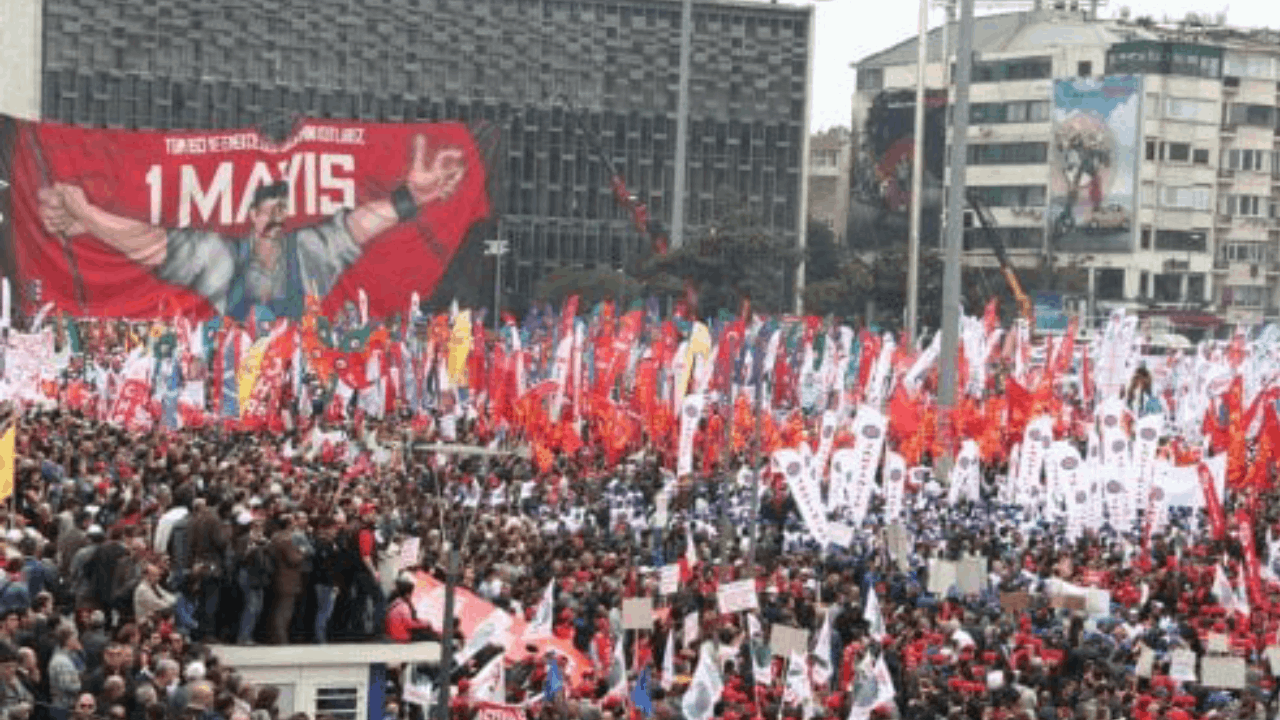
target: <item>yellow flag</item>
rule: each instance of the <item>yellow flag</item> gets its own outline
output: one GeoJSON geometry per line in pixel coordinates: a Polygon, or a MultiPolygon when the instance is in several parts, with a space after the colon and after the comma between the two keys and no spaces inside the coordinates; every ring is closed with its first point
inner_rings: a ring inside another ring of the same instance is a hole
{"type": "Polygon", "coordinates": [[[11,425],[0,438],[0,501],[4,501],[13,495],[15,482],[15,443],[16,425],[11,425]]]}

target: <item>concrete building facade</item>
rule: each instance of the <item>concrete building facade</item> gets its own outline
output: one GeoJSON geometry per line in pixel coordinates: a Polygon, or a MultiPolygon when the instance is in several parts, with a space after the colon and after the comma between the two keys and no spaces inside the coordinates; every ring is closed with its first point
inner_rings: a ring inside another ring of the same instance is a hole
{"type": "Polygon", "coordinates": [[[852,157],[852,135],[848,127],[834,127],[813,135],[810,139],[808,178],[808,213],[811,220],[823,223],[833,230],[838,243],[844,242],[848,221],[849,188],[852,157]]]}
{"type": "MultiPolygon", "coordinates": [[[[8,71],[38,79],[5,112],[82,125],[132,129],[243,128],[300,116],[394,122],[485,121],[501,129],[496,205],[502,221],[496,231],[512,242],[502,274],[507,296],[528,296],[544,273],[560,266],[620,269],[647,252],[647,243],[614,204],[601,152],[617,167],[631,189],[668,228],[673,187],[681,14],[680,0],[289,0],[264,4],[238,0],[127,2],[92,0],[8,0],[25,24],[3,32],[26,39],[4,50],[8,71]]],[[[732,193],[778,232],[795,241],[804,223],[808,99],[812,59],[812,8],[758,2],[697,0],[694,16],[686,220],[689,235],[710,221],[715,193],[732,193]]]]}
{"type": "MultiPolygon", "coordinates": [[[[980,18],[977,23],[966,188],[982,196],[1016,265],[1084,268],[1087,281],[1066,299],[1068,306],[1097,320],[1116,306],[1137,310],[1195,334],[1228,324],[1251,323],[1280,316],[1276,279],[1280,276],[1280,222],[1276,210],[1280,188],[1278,104],[1280,100],[1280,45],[1274,32],[1237,30],[1186,23],[1175,26],[1097,19],[1088,11],[1042,9],[980,18]],[[1142,89],[1136,209],[1131,248],[1121,252],[1065,252],[1055,246],[1047,213],[1053,133],[1051,93],[1055,79],[1139,75],[1142,89]]],[[[858,89],[853,101],[853,124],[865,122],[875,97],[886,90],[914,88],[916,44],[913,39],[858,62],[858,89]]],[[[954,24],[929,33],[927,79],[930,87],[943,88],[943,36],[949,34],[953,47],[958,29],[954,24]]],[[[965,263],[993,266],[994,259],[978,228],[966,230],[965,263]]],[[[926,152],[945,152],[936,138],[932,149],[926,136],[926,152]]]]}

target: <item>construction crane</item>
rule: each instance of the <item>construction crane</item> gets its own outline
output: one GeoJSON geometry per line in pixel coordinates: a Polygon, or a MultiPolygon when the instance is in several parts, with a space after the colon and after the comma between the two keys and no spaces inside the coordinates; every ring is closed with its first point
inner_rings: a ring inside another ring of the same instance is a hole
{"type": "Polygon", "coordinates": [[[1009,287],[1021,314],[1027,321],[1031,328],[1035,328],[1035,317],[1034,306],[1022,287],[1021,283],[1009,261],[1006,249],[996,230],[996,222],[990,211],[971,188],[965,190],[965,199],[982,228],[984,237],[991,247],[997,261],[1000,271],[1009,287]]]}

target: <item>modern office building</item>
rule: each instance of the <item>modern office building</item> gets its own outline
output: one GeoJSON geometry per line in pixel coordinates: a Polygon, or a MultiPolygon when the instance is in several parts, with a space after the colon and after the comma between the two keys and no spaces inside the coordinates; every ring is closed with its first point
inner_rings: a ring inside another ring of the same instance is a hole
{"type": "MultiPolygon", "coordinates": [[[[501,223],[491,230],[512,241],[502,276],[509,301],[528,296],[544,272],[563,265],[622,268],[649,248],[613,200],[603,156],[609,158],[653,216],[669,226],[674,179],[681,24],[681,0],[285,0],[263,3],[240,0],[6,0],[3,60],[24,92],[7,96],[3,111],[17,116],[117,128],[231,128],[276,123],[298,116],[396,122],[485,120],[501,129],[496,197],[501,223]]],[[[715,193],[729,193],[794,242],[804,222],[807,127],[813,32],[812,8],[747,1],[697,0],[694,13],[686,203],[687,237],[710,223],[715,193]]],[[[478,280],[491,290],[492,266],[473,251],[478,280]]]]}
{"type": "MultiPolygon", "coordinates": [[[[1251,323],[1280,316],[1280,221],[1275,210],[1280,199],[1280,122],[1280,33],[1233,29],[1197,18],[1166,26],[1146,18],[1099,20],[1094,9],[1039,9],[980,18],[976,25],[966,191],[986,206],[1016,266],[1085,268],[1087,281],[1075,292],[1065,292],[1067,305],[1096,319],[1117,306],[1138,310],[1193,335],[1228,324],[1251,323]],[[1109,124],[1083,97],[1086,89],[1099,98],[1123,91],[1127,82],[1133,94],[1127,121],[1109,124]],[[1080,182],[1080,148],[1070,145],[1071,133],[1098,130],[1097,180],[1080,182]],[[1064,227],[1062,202],[1077,210],[1064,227]]],[[[859,61],[852,119],[864,138],[905,137],[906,151],[884,152],[884,145],[866,141],[856,150],[854,203],[874,206],[881,215],[906,209],[901,196],[884,190],[910,174],[911,126],[882,110],[889,98],[913,109],[917,51],[915,38],[859,61]]],[[[958,27],[953,23],[928,33],[926,82],[937,98],[948,83],[954,56],[958,27]]],[[[950,135],[946,125],[925,132],[926,176],[939,189],[950,135]]],[[[985,232],[966,218],[965,262],[978,266],[995,264],[985,232]]],[[[938,215],[942,208],[926,193],[926,212],[938,215]]],[[[877,234],[852,230],[852,236],[877,240],[877,234]]],[[[1027,289],[1060,291],[1040,281],[1027,289]]],[[[937,234],[924,239],[936,246],[937,234]]]]}

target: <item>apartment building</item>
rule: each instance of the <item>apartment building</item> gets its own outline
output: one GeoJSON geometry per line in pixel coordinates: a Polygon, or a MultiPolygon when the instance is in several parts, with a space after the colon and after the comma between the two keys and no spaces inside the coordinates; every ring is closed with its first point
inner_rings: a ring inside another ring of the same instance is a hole
{"type": "MultiPolygon", "coordinates": [[[[1190,24],[1163,26],[1147,21],[1101,20],[1091,11],[1043,9],[985,17],[977,23],[965,191],[986,207],[1016,266],[1042,269],[1030,290],[1065,294],[1066,306],[1096,319],[1121,306],[1162,320],[1191,336],[1280,316],[1280,241],[1277,107],[1280,89],[1280,46],[1272,33],[1190,24]],[[1098,114],[1062,92],[1088,88],[1104,99],[1128,84],[1133,90],[1132,116],[1106,128],[1093,183],[1076,184],[1079,153],[1064,145],[1064,127],[1078,121],[1097,124],[1098,114]],[[1084,268],[1088,283],[1066,292],[1054,285],[1055,267],[1084,268]],[[1064,193],[1078,210],[1064,226],[1064,193]]],[[[916,45],[914,38],[856,63],[858,83],[852,105],[855,129],[873,119],[877,97],[914,88],[916,45]]],[[[958,34],[954,23],[928,34],[926,82],[941,91],[944,82],[943,47],[958,34]]],[[[987,233],[966,221],[964,262],[979,266],[995,264],[987,233]]],[[[925,137],[926,155],[944,163],[951,132],[947,129],[925,137]]],[[[874,163],[866,148],[858,148],[857,159],[874,163]]]]}
{"type": "Polygon", "coordinates": [[[838,242],[843,242],[848,222],[849,187],[852,144],[852,136],[848,127],[834,127],[811,136],[809,149],[808,212],[810,219],[824,224],[832,229],[838,242]]]}

